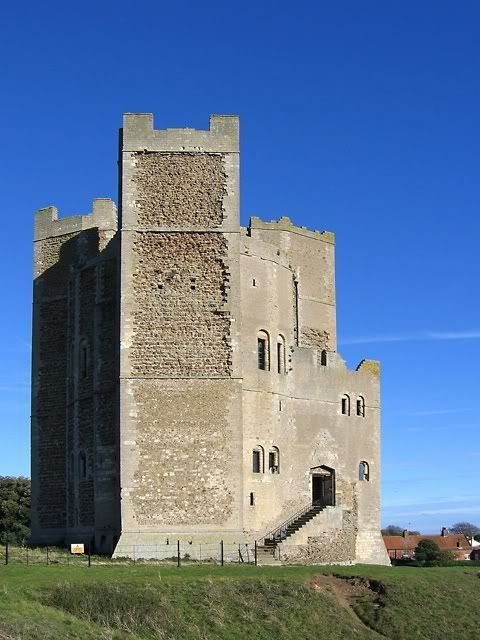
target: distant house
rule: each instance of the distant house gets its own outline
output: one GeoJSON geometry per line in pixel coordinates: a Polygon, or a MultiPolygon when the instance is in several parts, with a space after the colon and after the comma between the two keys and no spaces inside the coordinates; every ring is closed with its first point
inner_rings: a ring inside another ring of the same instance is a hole
{"type": "MultiPolygon", "coordinates": [[[[382,536],[390,559],[405,559],[414,557],[415,550],[420,540],[427,539],[436,542],[442,551],[449,551],[453,553],[458,560],[467,560],[472,559],[472,545],[470,539],[464,534],[450,534],[447,528],[443,527],[439,535],[434,534],[416,535],[409,534],[405,529],[402,535],[386,536],[382,536]]],[[[479,548],[475,548],[474,552],[480,560],[480,553],[479,548]]]]}

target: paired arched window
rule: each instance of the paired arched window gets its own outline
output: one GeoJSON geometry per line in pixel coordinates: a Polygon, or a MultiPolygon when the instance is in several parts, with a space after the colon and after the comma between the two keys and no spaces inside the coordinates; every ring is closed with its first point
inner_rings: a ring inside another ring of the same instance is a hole
{"type": "Polygon", "coordinates": [[[350,398],[348,394],[344,394],[341,399],[341,411],[342,415],[350,415],[350,398]]]}
{"type": "Polygon", "coordinates": [[[370,477],[370,475],[369,464],[365,461],[361,461],[359,464],[358,474],[360,482],[361,481],[369,481],[370,477]]]}
{"type": "Polygon", "coordinates": [[[269,461],[268,459],[269,472],[278,474],[280,471],[279,449],[275,445],[269,449],[269,461]]]}
{"type": "Polygon", "coordinates": [[[264,450],[262,446],[258,445],[252,450],[252,469],[253,473],[264,473],[264,450]]]}
{"type": "Polygon", "coordinates": [[[278,334],[277,341],[277,369],[278,373],[282,374],[286,373],[286,345],[284,336],[278,334]]]}
{"type": "MultiPolygon", "coordinates": [[[[350,416],[351,412],[351,403],[349,394],[344,394],[341,398],[341,414],[350,416]]],[[[358,396],[355,402],[354,409],[357,416],[361,417],[365,417],[365,400],[363,396],[358,396]]]]}
{"type": "Polygon", "coordinates": [[[266,331],[262,330],[257,333],[257,361],[258,369],[267,371],[270,370],[270,342],[269,335],[266,331]]]}
{"type": "MultiPolygon", "coordinates": [[[[265,473],[265,449],[260,445],[256,445],[252,451],[252,469],[253,473],[265,473]]],[[[278,474],[280,471],[280,454],[278,446],[271,446],[268,452],[268,471],[273,474],[278,474]]]]}
{"type": "Polygon", "coordinates": [[[356,401],[356,415],[361,417],[365,417],[365,399],[361,396],[359,396],[356,401]]]}

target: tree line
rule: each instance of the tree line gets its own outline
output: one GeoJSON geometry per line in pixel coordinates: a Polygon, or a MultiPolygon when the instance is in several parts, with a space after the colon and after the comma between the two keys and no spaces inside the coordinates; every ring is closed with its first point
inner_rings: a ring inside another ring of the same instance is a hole
{"type": "MultiPolygon", "coordinates": [[[[452,524],[448,529],[449,532],[455,534],[463,534],[469,537],[473,537],[476,541],[480,541],[480,527],[470,522],[464,521],[463,521],[452,524]]],[[[403,535],[405,529],[397,525],[389,525],[380,531],[386,536],[403,535]]],[[[420,535],[420,531],[407,530],[408,535],[420,535]]]]}

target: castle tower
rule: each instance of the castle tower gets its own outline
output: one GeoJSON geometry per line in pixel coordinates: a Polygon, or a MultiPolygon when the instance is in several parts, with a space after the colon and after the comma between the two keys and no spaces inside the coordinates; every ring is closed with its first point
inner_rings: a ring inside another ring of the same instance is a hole
{"type": "Polygon", "coordinates": [[[239,238],[239,162],[238,117],[212,115],[208,132],[184,129],[154,130],[151,114],[125,114],[121,146],[121,278],[120,439],[122,547],[136,541],[140,543],[202,535],[205,540],[242,534],[242,405],[241,400],[239,238]]]}
{"type": "Polygon", "coordinates": [[[192,558],[202,544],[214,558],[220,554],[220,540],[231,545],[258,543],[266,557],[287,563],[350,562],[389,563],[379,530],[380,496],[380,368],[376,361],[364,360],[350,371],[337,351],[335,292],[334,234],[295,226],[287,216],[267,223],[254,216],[246,229],[239,226],[239,128],[237,116],[211,116],[209,130],[154,129],[152,114],[126,114],[120,136],[118,225],[112,201],[95,200],[92,214],[59,219],[55,207],[38,211],[36,216],[32,388],[32,526],[34,543],[94,542],[97,550],[123,556],[171,558],[173,541],[188,545],[192,558]]]}

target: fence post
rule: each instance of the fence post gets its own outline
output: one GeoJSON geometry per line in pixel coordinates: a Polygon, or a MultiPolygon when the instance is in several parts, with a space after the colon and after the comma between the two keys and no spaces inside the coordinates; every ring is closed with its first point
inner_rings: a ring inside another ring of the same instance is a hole
{"type": "Polygon", "coordinates": [[[202,562],[202,546],[200,542],[199,547],[199,561],[201,565],[202,562]]]}
{"type": "Polygon", "coordinates": [[[255,539],[254,556],[255,566],[257,566],[257,542],[255,539]]]}
{"type": "Polygon", "coordinates": [[[88,567],[91,567],[91,540],[89,537],[88,548],[88,567]]]}
{"type": "Polygon", "coordinates": [[[133,548],[133,562],[135,566],[136,563],[136,546],[134,543],[133,548]]]}
{"type": "Polygon", "coordinates": [[[222,539],[221,544],[221,565],[223,568],[224,564],[224,543],[222,539]]]}
{"type": "Polygon", "coordinates": [[[46,550],[46,563],[48,567],[49,564],[49,549],[47,545],[46,550]]]}
{"type": "Polygon", "coordinates": [[[179,567],[181,566],[180,551],[180,540],[177,540],[177,567],[179,567]]]}
{"type": "Polygon", "coordinates": [[[29,549],[27,545],[26,550],[26,563],[28,567],[29,564],[29,549]]]}
{"type": "Polygon", "coordinates": [[[8,537],[8,533],[6,534],[5,549],[5,565],[8,565],[9,561],[9,546],[8,537]]]}

